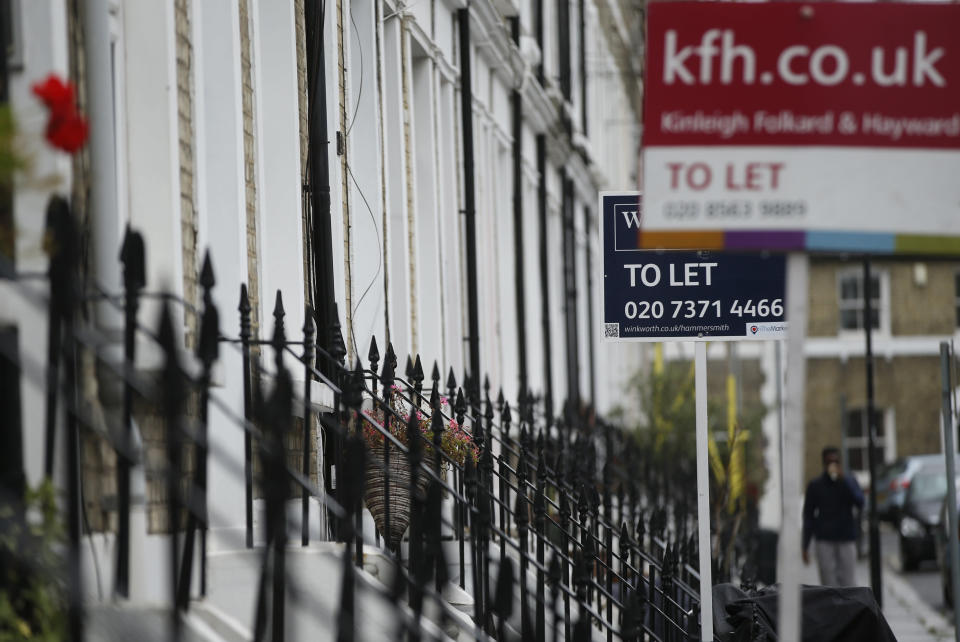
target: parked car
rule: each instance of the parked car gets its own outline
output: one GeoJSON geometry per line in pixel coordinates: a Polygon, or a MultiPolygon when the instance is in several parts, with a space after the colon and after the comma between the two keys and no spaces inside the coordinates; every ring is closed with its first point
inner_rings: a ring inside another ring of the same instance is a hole
{"type": "Polygon", "coordinates": [[[899,545],[902,568],[907,571],[915,570],[922,561],[936,559],[935,531],[940,522],[941,508],[947,493],[947,481],[944,462],[925,465],[912,478],[900,510],[899,530],[899,545]]]}
{"type": "Polygon", "coordinates": [[[894,523],[899,520],[905,496],[914,475],[926,465],[944,461],[942,453],[902,457],[887,465],[879,475],[876,486],[877,498],[877,514],[880,519],[894,523]]]}

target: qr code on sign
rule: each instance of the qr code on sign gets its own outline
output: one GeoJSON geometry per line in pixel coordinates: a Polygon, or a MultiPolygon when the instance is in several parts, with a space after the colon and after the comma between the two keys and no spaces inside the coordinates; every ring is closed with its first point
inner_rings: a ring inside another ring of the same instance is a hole
{"type": "Polygon", "coordinates": [[[620,327],[619,323],[606,323],[604,329],[604,336],[607,338],[618,338],[620,335],[620,327]]]}

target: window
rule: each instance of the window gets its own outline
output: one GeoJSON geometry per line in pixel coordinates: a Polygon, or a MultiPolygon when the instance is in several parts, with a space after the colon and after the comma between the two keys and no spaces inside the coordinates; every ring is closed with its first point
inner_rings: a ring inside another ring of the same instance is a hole
{"type": "Polygon", "coordinates": [[[7,64],[8,71],[14,70],[19,71],[23,69],[23,37],[22,30],[20,0],[7,0],[0,3],[0,12],[3,18],[4,31],[2,35],[6,48],[7,64]]]}
{"type": "MultiPolygon", "coordinates": [[[[864,328],[864,298],[863,275],[861,270],[851,271],[842,272],[838,277],[838,293],[839,325],[841,330],[860,330],[864,328]]],[[[883,275],[879,273],[872,273],[871,278],[870,294],[871,298],[871,323],[873,329],[878,330],[882,327],[881,321],[884,316],[884,306],[886,297],[883,296],[883,275]]]]}
{"type": "MultiPolygon", "coordinates": [[[[866,412],[864,408],[847,410],[844,423],[846,434],[842,447],[846,449],[846,465],[853,471],[865,471],[869,470],[868,449],[868,428],[866,422],[866,412]]],[[[883,410],[874,408],[874,420],[876,428],[875,450],[878,465],[882,465],[885,460],[885,452],[888,439],[886,422],[883,410]]]]}

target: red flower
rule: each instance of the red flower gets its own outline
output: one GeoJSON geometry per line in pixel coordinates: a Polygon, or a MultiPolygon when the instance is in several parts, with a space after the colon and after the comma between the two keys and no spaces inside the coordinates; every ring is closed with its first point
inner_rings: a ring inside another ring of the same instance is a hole
{"type": "Polygon", "coordinates": [[[52,73],[41,83],[37,83],[32,86],[32,91],[45,105],[50,110],[50,114],[45,133],[46,139],[53,147],[72,153],[80,149],[86,141],[88,136],[88,124],[85,118],[77,111],[74,100],[74,87],[69,81],[65,82],[52,73]]]}
{"type": "Polygon", "coordinates": [[[82,116],[75,112],[62,118],[52,114],[46,130],[46,138],[53,147],[72,153],[82,148],[88,136],[88,124],[82,116]]]}
{"type": "Polygon", "coordinates": [[[52,114],[64,115],[75,110],[74,103],[74,91],[71,82],[64,83],[56,74],[51,74],[41,83],[37,83],[32,86],[32,92],[51,110],[52,114]]]}

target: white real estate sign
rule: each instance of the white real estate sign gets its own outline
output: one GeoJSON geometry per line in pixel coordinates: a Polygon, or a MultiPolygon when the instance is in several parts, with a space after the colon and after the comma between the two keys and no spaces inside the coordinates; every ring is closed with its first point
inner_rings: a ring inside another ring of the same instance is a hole
{"type": "Polygon", "coordinates": [[[899,3],[722,3],[662,2],[649,5],[644,135],[644,214],[641,239],[642,248],[755,250],[960,255],[960,5],[899,3]]]}

